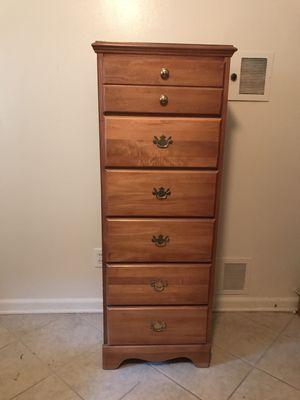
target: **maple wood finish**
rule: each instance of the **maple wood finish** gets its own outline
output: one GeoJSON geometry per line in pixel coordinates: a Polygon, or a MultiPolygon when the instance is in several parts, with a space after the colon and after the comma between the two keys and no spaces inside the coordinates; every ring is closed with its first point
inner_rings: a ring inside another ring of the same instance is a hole
{"type": "Polygon", "coordinates": [[[177,167],[188,168],[193,167],[216,168],[218,160],[219,140],[220,133],[221,119],[217,118],[200,118],[171,117],[148,117],[106,116],[104,120],[105,128],[103,134],[105,137],[105,165],[109,167],[177,167]],[[159,140],[163,134],[169,146],[161,148],[154,144],[153,141],[159,140]]]}
{"type": "Polygon", "coordinates": [[[105,186],[104,194],[105,198],[104,204],[105,214],[109,216],[118,216],[122,215],[131,216],[170,216],[213,217],[214,215],[217,174],[215,171],[176,171],[106,170],[104,178],[105,186]]]}
{"type": "Polygon", "coordinates": [[[217,224],[227,99],[230,58],[236,49],[226,45],[202,45],[94,42],[93,46],[98,58],[102,202],[104,323],[103,369],[117,368],[125,359],[137,358],[147,361],[160,361],[181,357],[190,358],[198,368],[208,366],[210,361],[212,304],[217,224]]]}
{"type": "Polygon", "coordinates": [[[154,219],[112,218],[107,219],[105,235],[106,237],[106,250],[107,262],[210,262],[212,258],[212,251],[214,227],[214,219],[184,219],[158,218],[154,219]],[[163,237],[163,244],[155,241],[161,234],[163,237]]]}
{"type": "Polygon", "coordinates": [[[208,58],[190,57],[179,58],[175,56],[160,56],[117,54],[104,54],[103,82],[106,84],[153,85],[198,86],[219,87],[223,87],[224,69],[224,61],[222,57],[212,57],[208,58]],[[164,66],[168,66],[169,77],[163,81],[157,72],[164,66]]]}
{"type": "Polygon", "coordinates": [[[103,347],[103,366],[107,369],[116,369],[124,361],[128,359],[139,359],[152,362],[157,362],[174,359],[175,358],[187,358],[193,361],[194,365],[198,367],[208,367],[210,360],[210,344],[174,345],[132,345],[112,346],[104,344],[103,347]]]}
{"type": "Polygon", "coordinates": [[[108,313],[107,317],[108,325],[108,345],[114,345],[177,344],[197,344],[206,342],[207,306],[180,306],[140,307],[108,307],[108,313]]]}
{"type": "Polygon", "coordinates": [[[160,113],[169,114],[167,113],[188,114],[204,114],[220,115],[222,96],[222,89],[216,88],[177,87],[144,86],[110,85],[103,85],[104,95],[104,112],[125,113],[147,113],[151,114],[160,113]],[[169,102],[165,105],[161,105],[160,98],[162,95],[167,96],[169,102]]]}
{"type": "Polygon", "coordinates": [[[208,304],[208,295],[210,271],[211,264],[136,264],[128,265],[108,264],[107,269],[106,281],[107,295],[107,305],[193,305],[208,304]]]}

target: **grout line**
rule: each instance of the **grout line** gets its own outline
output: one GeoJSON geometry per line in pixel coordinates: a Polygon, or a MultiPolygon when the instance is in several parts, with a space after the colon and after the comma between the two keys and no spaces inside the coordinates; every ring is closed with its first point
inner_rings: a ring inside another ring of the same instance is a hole
{"type": "MultiPolygon", "coordinates": [[[[254,364],[250,364],[248,361],[247,364],[251,365],[251,369],[249,371],[239,384],[233,391],[227,399],[228,400],[230,400],[234,394],[246,379],[254,369],[261,370],[259,371],[266,372],[258,367],[256,367],[259,362],[273,345],[278,339],[284,331],[290,322],[289,320],[284,326],[278,333],[272,341],[266,348],[262,353],[261,355],[254,364]]],[[[284,381],[279,380],[281,379],[275,378],[282,382],[287,384],[295,389],[296,388],[291,385],[284,381]]],[[[269,376],[275,377],[270,374],[268,374],[269,376]]]]}
{"type": "Polygon", "coordinates": [[[20,340],[14,336],[15,339],[12,341],[8,343],[1,347],[0,348],[0,352],[6,348],[7,347],[13,344],[18,342],[20,340]]]}
{"type": "Polygon", "coordinates": [[[90,326],[96,329],[101,332],[102,336],[103,334],[103,330],[100,324],[100,327],[97,327],[85,318],[85,316],[81,315],[80,314],[80,313],[75,314],[82,320],[90,326]]]}
{"type": "Polygon", "coordinates": [[[248,377],[252,371],[253,371],[255,367],[253,365],[252,367],[240,382],[233,390],[229,396],[228,396],[226,400],[230,400],[234,394],[244,382],[248,377]]]}
{"type": "Polygon", "coordinates": [[[271,373],[258,367],[255,367],[253,368],[261,372],[262,372],[271,377],[288,386],[298,391],[300,390],[300,389],[287,382],[280,378],[271,374],[271,373]]]}
{"type": "Polygon", "coordinates": [[[212,348],[215,347],[233,357],[243,362],[249,366],[252,367],[254,367],[254,364],[249,361],[245,359],[240,356],[239,356],[216,344],[213,344],[212,348]]]}
{"type": "Polygon", "coordinates": [[[117,400],[121,400],[123,399],[135,389],[140,383],[141,382],[138,382],[130,389],[117,400]]]}
{"type": "MultiPolygon", "coordinates": [[[[62,378],[56,371],[53,367],[53,366],[48,365],[44,360],[40,358],[38,354],[33,350],[25,343],[20,339],[19,342],[30,351],[31,355],[32,354],[49,370],[49,374],[45,379],[50,376],[53,375],[63,382],[67,387],[77,395],[80,399],[85,400],[73,387],[69,385],[69,383],[62,378]]],[[[73,357],[67,362],[59,367],[57,368],[62,368],[71,363],[74,358],[80,357],[83,353],[83,352],[73,357]]],[[[94,345],[93,345],[86,350],[92,349],[94,345]]]]}
{"type": "MultiPolygon", "coordinates": [[[[271,328],[263,323],[259,322],[254,319],[252,319],[250,315],[252,314],[259,313],[259,311],[237,311],[239,312],[231,311],[227,311],[222,312],[225,313],[229,314],[230,313],[239,314],[239,317],[243,319],[249,320],[254,323],[254,324],[269,330],[270,331],[272,331],[277,334],[278,332],[278,330],[271,328]],[[248,315],[240,315],[242,314],[244,314],[247,313],[248,315]]],[[[286,323],[283,329],[285,329],[293,319],[293,316],[291,312],[285,312],[277,311],[279,312],[271,311],[266,313],[272,313],[274,314],[278,313],[291,314],[291,319],[287,322],[286,323]]],[[[215,312],[216,314],[220,312],[215,312]]]]}
{"type": "Polygon", "coordinates": [[[263,352],[256,362],[255,363],[256,366],[259,362],[268,351],[275,343],[279,338],[282,334],[290,322],[289,320],[279,332],[271,343],[267,347],[263,352]]]}
{"type": "MultiPolygon", "coordinates": [[[[14,332],[13,328],[7,327],[6,327],[4,323],[3,326],[18,340],[20,340],[22,336],[26,335],[39,330],[47,326],[56,321],[59,317],[58,315],[57,317],[55,317],[43,325],[27,330],[24,331],[26,332],[22,332],[19,334],[15,332],[14,332]]],[[[38,315],[36,314],[22,314],[25,315],[38,315]]],[[[48,314],[42,314],[45,315],[50,315],[48,314]]],[[[20,314],[15,314],[18,315],[20,314]]]]}
{"type": "Polygon", "coordinates": [[[147,364],[152,368],[157,372],[158,372],[177,385],[181,388],[195,397],[196,399],[201,400],[202,400],[201,398],[192,391],[187,388],[181,384],[179,383],[168,375],[159,369],[154,366],[150,364],[147,364]]]}
{"type": "Polygon", "coordinates": [[[49,375],[36,382],[30,386],[23,390],[19,392],[15,395],[14,396],[9,398],[9,400],[12,400],[17,398],[18,396],[23,394],[34,387],[50,377],[52,375],[49,375]]]}
{"type": "Polygon", "coordinates": [[[52,372],[55,376],[55,377],[65,384],[71,391],[77,395],[80,399],[85,400],[87,400],[79,394],[70,384],[57,374],[55,371],[51,370],[52,372]]]}

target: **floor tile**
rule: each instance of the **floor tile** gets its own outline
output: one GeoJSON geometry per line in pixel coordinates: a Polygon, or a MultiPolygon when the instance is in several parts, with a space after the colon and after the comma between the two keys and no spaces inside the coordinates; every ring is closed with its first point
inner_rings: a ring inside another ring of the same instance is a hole
{"type": "Polygon", "coordinates": [[[300,392],[296,390],[274,378],[268,375],[263,372],[257,370],[253,370],[233,395],[230,400],[300,400],[300,392]]]}
{"type": "Polygon", "coordinates": [[[57,318],[57,314],[17,314],[13,315],[12,314],[8,315],[0,315],[0,322],[9,330],[16,335],[21,336],[33,330],[44,326],[53,321],[57,318]]]}
{"type": "Polygon", "coordinates": [[[22,341],[44,361],[53,368],[61,366],[69,362],[74,357],[86,351],[94,345],[98,343],[100,347],[101,337],[101,332],[87,323],[87,322],[75,315],[66,315],[63,317],[59,318],[53,322],[22,337],[22,341]]]}
{"type": "Polygon", "coordinates": [[[264,355],[258,364],[258,367],[268,372],[272,375],[279,378],[292,385],[299,389],[300,389],[300,339],[287,337],[282,335],[276,341],[271,347],[264,355]]]}
{"type": "Polygon", "coordinates": [[[276,332],[280,332],[288,323],[290,321],[294,318],[292,313],[278,312],[241,312],[240,315],[270,329],[272,329],[276,331],[276,332]]]}
{"type": "Polygon", "coordinates": [[[76,394],[65,384],[60,380],[54,376],[50,376],[44,380],[16,397],[15,400],[80,400],[80,397],[76,394]]]}
{"type": "Polygon", "coordinates": [[[169,379],[159,372],[144,366],[143,369],[143,374],[140,373],[139,378],[139,383],[121,400],[147,400],[151,399],[160,400],[194,400],[198,398],[193,395],[169,379]]]}
{"type": "Polygon", "coordinates": [[[300,316],[295,314],[293,318],[286,328],[283,333],[285,335],[293,337],[300,338],[300,316]]]}
{"type": "Polygon", "coordinates": [[[48,376],[50,372],[47,367],[42,364],[35,355],[34,355],[22,344],[17,342],[3,348],[0,352],[0,400],[7,400],[28,388],[48,376]]]}
{"type": "Polygon", "coordinates": [[[276,338],[277,332],[261,325],[251,320],[244,317],[239,313],[219,313],[215,319],[213,329],[213,342],[220,347],[229,352],[249,362],[256,363],[263,353],[276,338]]]}
{"type": "Polygon", "coordinates": [[[58,375],[86,400],[117,400],[131,391],[137,385],[144,381],[147,375],[153,376],[153,370],[148,364],[126,364],[115,370],[102,370],[102,364],[101,349],[99,348],[87,354],[78,357],[71,363],[64,366],[56,371],[58,375]]]}
{"type": "Polygon", "coordinates": [[[103,314],[101,313],[82,313],[78,315],[85,320],[90,324],[98,329],[102,332],[103,330],[103,314]]]}
{"type": "Polygon", "coordinates": [[[12,335],[4,326],[0,324],[0,349],[9,344],[15,341],[16,340],[15,336],[12,335]]]}
{"type": "Polygon", "coordinates": [[[203,400],[225,400],[251,369],[249,365],[238,359],[226,353],[222,350],[215,347],[213,348],[211,364],[209,368],[197,368],[190,362],[171,362],[165,363],[155,366],[158,370],[164,373],[189,390],[200,397],[203,400]]]}

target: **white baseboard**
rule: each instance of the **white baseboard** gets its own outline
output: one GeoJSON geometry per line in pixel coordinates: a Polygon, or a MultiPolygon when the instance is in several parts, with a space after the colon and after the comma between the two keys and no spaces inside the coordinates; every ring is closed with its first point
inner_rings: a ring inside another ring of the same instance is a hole
{"type": "Polygon", "coordinates": [[[0,314],[16,314],[39,313],[76,313],[85,312],[89,313],[96,312],[102,312],[103,303],[101,298],[97,298],[29,298],[25,299],[21,298],[15,298],[13,299],[0,299],[0,314]]]}
{"type": "MultiPolygon", "coordinates": [[[[76,313],[85,312],[89,313],[96,312],[102,312],[103,304],[102,299],[98,298],[39,298],[29,299],[16,298],[14,299],[0,299],[0,314],[16,314],[39,313],[76,313]]],[[[233,295],[217,295],[214,301],[214,311],[280,311],[291,312],[297,309],[298,297],[276,298],[253,297],[233,295]]]]}
{"type": "Polygon", "coordinates": [[[232,295],[217,295],[214,301],[214,310],[217,311],[275,311],[292,312],[297,309],[298,300],[297,296],[293,297],[286,297],[282,298],[274,297],[255,297],[232,295]]]}

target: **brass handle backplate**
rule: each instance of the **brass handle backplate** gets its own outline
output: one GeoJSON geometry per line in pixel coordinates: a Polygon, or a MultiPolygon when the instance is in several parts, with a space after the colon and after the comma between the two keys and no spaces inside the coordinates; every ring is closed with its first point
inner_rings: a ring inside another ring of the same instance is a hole
{"type": "Polygon", "coordinates": [[[160,75],[163,80],[167,80],[169,77],[169,70],[167,68],[163,67],[162,69],[161,67],[160,75]]]}
{"type": "Polygon", "coordinates": [[[151,322],[151,329],[155,332],[160,332],[164,331],[167,327],[166,322],[164,321],[159,320],[151,322]]]}
{"type": "Polygon", "coordinates": [[[162,94],[160,97],[160,100],[159,98],[160,103],[162,106],[166,106],[168,103],[168,96],[162,94]]]}
{"type": "Polygon", "coordinates": [[[168,285],[168,282],[166,281],[164,281],[160,279],[158,280],[152,281],[150,284],[150,285],[155,291],[160,292],[164,291],[168,285]]]}
{"type": "Polygon", "coordinates": [[[158,188],[160,189],[153,188],[153,190],[152,194],[159,200],[163,200],[168,198],[171,194],[170,188],[166,189],[163,187],[158,188]]]}
{"type": "Polygon", "coordinates": [[[162,149],[170,147],[168,146],[172,144],[173,144],[172,136],[168,137],[168,139],[165,135],[161,135],[159,138],[156,136],[154,136],[153,141],[153,145],[154,143],[157,147],[162,149]]]}
{"type": "Polygon", "coordinates": [[[153,234],[152,241],[157,247],[165,247],[170,240],[169,236],[164,236],[161,234],[157,235],[159,236],[154,236],[153,234]]]}

